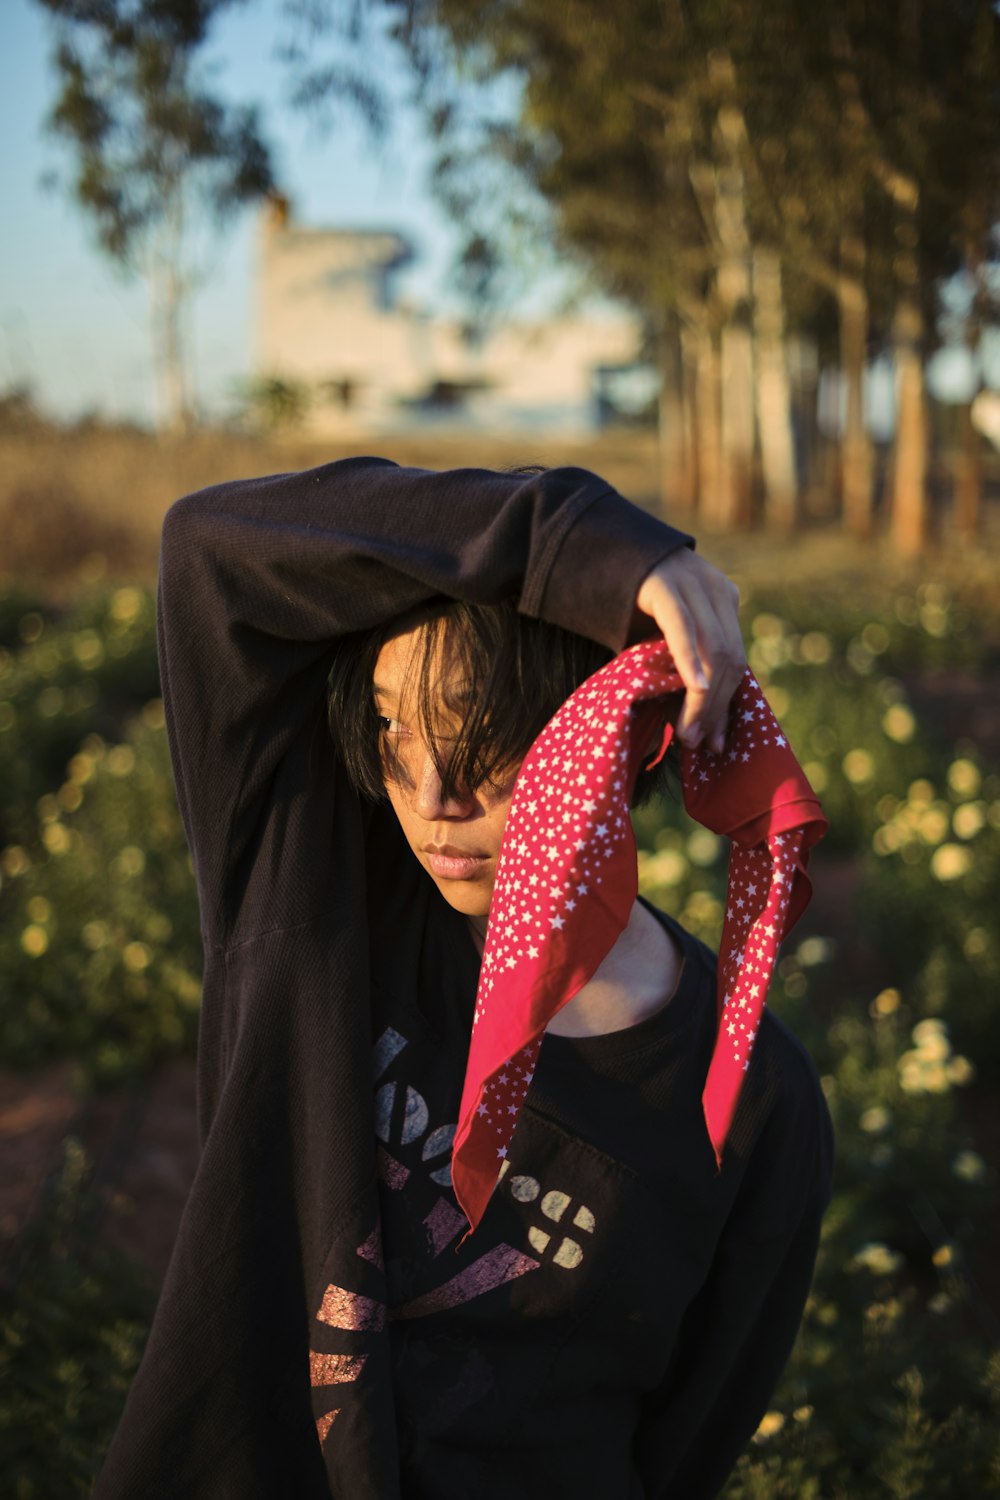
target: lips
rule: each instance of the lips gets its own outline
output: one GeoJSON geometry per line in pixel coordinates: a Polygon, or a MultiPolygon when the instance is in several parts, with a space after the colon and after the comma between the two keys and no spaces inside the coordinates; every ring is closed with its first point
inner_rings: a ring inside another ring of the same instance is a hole
{"type": "Polygon", "coordinates": [[[424,845],[424,851],[429,869],[434,876],[446,879],[470,879],[482,873],[488,862],[488,856],[476,852],[463,850],[455,845],[424,845]]]}

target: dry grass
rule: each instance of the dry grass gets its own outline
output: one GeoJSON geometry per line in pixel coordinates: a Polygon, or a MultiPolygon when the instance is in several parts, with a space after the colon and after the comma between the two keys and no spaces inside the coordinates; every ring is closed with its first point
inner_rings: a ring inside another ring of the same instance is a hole
{"type": "Polygon", "coordinates": [[[596,469],[641,503],[656,504],[656,446],[648,434],[622,435],[579,444],[418,436],[330,443],[304,439],[271,439],[209,430],[178,439],[129,430],[90,428],[62,430],[40,423],[0,433],[0,576],[20,576],[62,585],[89,554],[104,553],[110,574],[151,579],[155,574],[159,530],[165,510],[176,497],[224,480],[309,468],[344,457],[372,451],[401,463],[430,468],[473,466],[499,467],[531,462],[572,463],[596,469]]]}
{"type": "MultiPolygon", "coordinates": [[[[655,436],[646,432],[615,432],[580,441],[497,438],[426,433],[333,442],[294,437],[270,438],[215,431],[200,431],[182,439],[97,427],[63,430],[34,421],[0,431],[0,578],[60,593],[82,578],[125,577],[151,582],[155,575],[159,531],[165,510],[177,496],[225,480],[307,468],[356,453],[375,451],[399,462],[432,469],[467,466],[505,467],[520,463],[577,464],[596,470],[637,503],[657,512],[658,464],[655,436]]],[[[682,515],[672,518],[698,532],[700,549],[744,585],[838,581],[867,591],[913,577],[934,578],[997,597],[1000,514],[989,516],[988,544],[962,548],[945,533],[940,547],[928,562],[906,565],[893,558],[883,540],[862,546],[817,517],[793,540],[757,533],[735,536],[709,534],[697,519],[682,515]]]]}

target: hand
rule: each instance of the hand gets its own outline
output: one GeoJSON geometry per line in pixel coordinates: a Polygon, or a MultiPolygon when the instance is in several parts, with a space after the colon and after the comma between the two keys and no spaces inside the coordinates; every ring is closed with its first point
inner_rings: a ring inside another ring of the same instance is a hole
{"type": "Polygon", "coordinates": [[[672,654],[686,690],[683,708],[677,726],[678,738],[691,749],[704,741],[716,754],[722,751],[727,728],[729,705],[746,669],[746,659],[738,618],[739,590],[724,574],[689,548],[680,548],[655,567],[642,582],[636,598],[637,610],[653,618],[672,654]]]}

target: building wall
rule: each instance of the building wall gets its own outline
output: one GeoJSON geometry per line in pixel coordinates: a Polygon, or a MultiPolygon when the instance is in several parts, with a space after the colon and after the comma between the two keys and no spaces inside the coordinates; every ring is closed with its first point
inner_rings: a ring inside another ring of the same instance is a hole
{"type": "Polygon", "coordinates": [[[409,243],[394,233],[306,229],[272,214],[261,223],[257,288],[255,367],[258,375],[308,383],[315,391],[309,426],[318,433],[379,430],[436,422],[476,429],[587,432],[597,424],[595,373],[600,367],[632,364],[639,344],[638,320],[624,314],[588,319],[561,318],[542,323],[508,323],[471,342],[460,325],[398,304],[394,298],[394,276],[413,256],[409,243]]]}

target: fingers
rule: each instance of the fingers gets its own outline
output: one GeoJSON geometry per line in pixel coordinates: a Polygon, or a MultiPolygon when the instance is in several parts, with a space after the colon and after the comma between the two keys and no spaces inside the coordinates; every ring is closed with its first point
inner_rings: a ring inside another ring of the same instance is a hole
{"type": "Polygon", "coordinates": [[[709,688],[699,712],[704,742],[716,753],[721,753],[728,727],[730,704],[746,669],[746,659],[738,621],[738,592],[724,579],[725,589],[701,596],[704,641],[703,652],[708,659],[709,688]]]}
{"type": "Polygon", "coordinates": [[[703,743],[719,754],[727,731],[730,702],[747,666],[738,617],[738,590],[721,572],[686,548],[665,560],[645,578],[637,597],[638,608],[653,617],[672,653],[687,693],[676,730],[681,741],[691,748],[703,743]]]}

